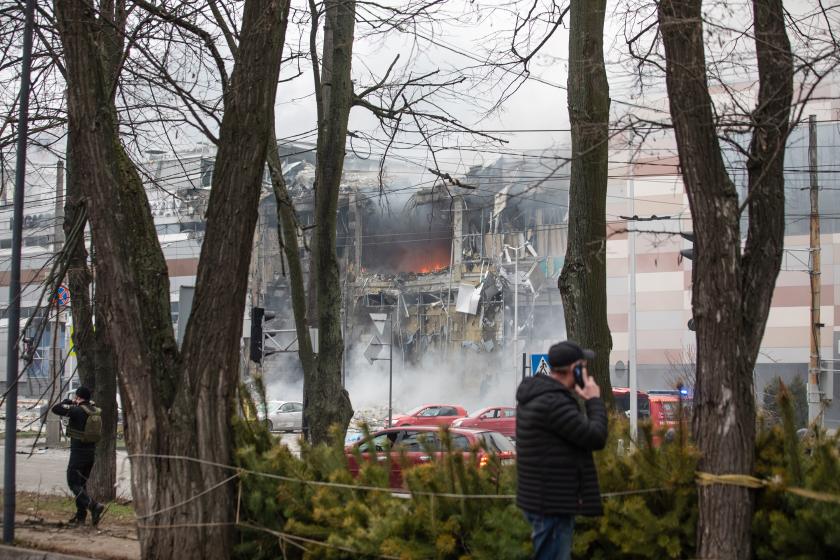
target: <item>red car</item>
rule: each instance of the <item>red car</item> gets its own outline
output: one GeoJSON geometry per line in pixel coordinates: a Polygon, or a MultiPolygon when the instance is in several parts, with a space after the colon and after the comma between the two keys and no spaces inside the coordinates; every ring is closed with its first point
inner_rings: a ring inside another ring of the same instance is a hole
{"type": "Polygon", "coordinates": [[[661,433],[670,429],[675,429],[681,419],[684,429],[687,429],[691,416],[691,407],[694,401],[689,398],[681,398],[675,395],[650,395],[650,419],[654,431],[653,442],[655,446],[659,446],[662,442],[662,437],[661,433]]]}
{"type": "Polygon", "coordinates": [[[421,425],[428,426],[449,426],[455,419],[466,417],[467,413],[463,407],[456,405],[427,404],[416,408],[405,415],[399,415],[393,418],[392,427],[421,425]]]}
{"type": "Polygon", "coordinates": [[[496,431],[510,438],[515,438],[516,426],[516,409],[512,407],[497,406],[483,408],[469,415],[468,417],[455,420],[452,424],[452,427],[475,428],[496,431]]]}
{"type": "MultiPolygon", "coordinates": [[[[629,417],[630,405],[630,388],[619,388],[613,387],[612,390],[617,410],[621,411],[629,417]]],[[[649,395],[643,391],[637,391],[637,405],[639,418],[648,418],[650,415],[650,406],[649,395]]]]}
{"type": "MultiPolygon", "coordinates": [[[[389,478],[391,488],[403,488],[403,463],[412,466],[427,464],[444,454],[439,428],[435,426],[414,426],[409,428],[389,428],[372,434],[371,439],[358,442],[344,449],[349,469],[354,477],[358,475],[360,467],[357,457],[357,452],[362,461],[379,462],[390,460],[391,471],[389,478]]],[[[482,467],[488,463],[491,454],[498,456],[503,464],[512,464],[515,460],[515,448],[507,437],[492,431],[464,428],[453,428],[449,430],[453,452],[460,452],[469,457],[475,450],[477,460],[482,467]]]]}

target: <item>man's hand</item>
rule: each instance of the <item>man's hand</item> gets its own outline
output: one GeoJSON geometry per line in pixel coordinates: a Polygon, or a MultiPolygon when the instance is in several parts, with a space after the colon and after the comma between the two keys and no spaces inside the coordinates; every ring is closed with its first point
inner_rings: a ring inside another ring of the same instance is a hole
{"type": "Polygon", "coordinates": [[[592,398],[599,398],[601,394],[600,389],[593,377],[588,374],[588,370],[584,368],[584,387],[582,388],[577,385],[574,386],[577,393],[580,396],[585,400],[588,400],[592,398]]]}

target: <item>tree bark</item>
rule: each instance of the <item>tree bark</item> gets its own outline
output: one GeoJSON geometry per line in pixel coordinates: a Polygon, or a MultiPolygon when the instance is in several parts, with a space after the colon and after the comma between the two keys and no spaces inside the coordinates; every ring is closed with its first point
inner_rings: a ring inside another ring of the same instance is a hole
{"type": "Polygon", "coordinates": [[[606,0],[572,0],[570,6],[571,18],[569,44],[568,106],[570,118],[573,160],[571,167],[568,240],[564,265],[557,284],[563,301],[568,338],[596,351],[596,358],[588,369],[601,387],[602,397],[609,403],[613,403],[609,369],[609,357],[612,345],[607,316],[606,271],[606,203],[608,172],[608,134],[610,99],[603,55],[603,34],[606,0]]]}
{"type": "MultiPolygon", "coordinates": [[[[85,163],[78,160],[78,152],[73,149],[74,134],[69,133],[67,143],[68,180],[63,229],[68,243],[68,277],[74,326],[73,341],[81,384],[92,389],[94,402],[102,409],[103,436],[96,448],[95,462],[87,486],[89,493],[98,501],[111,501],[116,498],[117,374],[116,358],[107,336],[107,325],[99,312],[102,296],[91,299],[92,274],[88,264],[88,256],[84,239],[87,220],[84,198],[74,169],[85,163]],[[94,314],[96,324],[98,328],[94,328],[94,314]],[[75,229],[79,235],[72,235],[75,229]]],[[[109,80],[103,83],[104,94],[112,97],[115,91],[111,86],[118,77],[125,29],[125,1],[104,0],[99,7],[99,18],[105,23],[97,40],[99,48],[99,59],[109,80]]]]}
{"type": "MultiPolygon", "coordinates": [[[[752,474],[754,464],[755,416],[753,372],[783,251],[784,221],[784,178],[782,169],[792,94],[792,68],[790,47],[785,31],[781,0],[755,0],[754,10],[760,86],[749,160],[749,229],[743,257],[740,248],[740,207],[737,191],[726,171],[716,131],[711,98],[708,90],[700,0],[663,0],[659,6],[659,22],[666,54],[666,76],[671,113],[679,151],[680,163],[696,236],[692,304],[697,336],[697,374],[694,402],[693,433],[702,455],[699,470],[716,474],[752,474]]],[[[750,535],[753,500],[748,488],[713,485],[699,487],[698,558],[750,559],[750,535]]]]}
{"type": "Polygon", "coordinates": [[[277,206],[278,238],[289,267],[289,283],[291,291],[292,306],[298,343],[298,353],[304,376],[304,384],[314,376],[316,365],[316,359],[309,333],[309,325],[307,313],[307,299],[301,262],[300,248],[298,244],[297,223],[294,206],[287,190],[283,175],[275,137],[272,132],[272,140],[268,148],[267,159],[277,206]]]}
{"type": "Polygon", "coordinates": [[[76,171],[84,193],[98,257],[98,288],[104,295],[104,318],[111,328],[124,406],[131,429],[127,440],[132,457],[132,486],[143,558],[230,558],[234,517],[232,473],[213,464],[231,464],[231,421],[239,372],[239,349],[250,255],[268,141],[289,4],[267,0],[248,0],[244,4],[240,44],[227,94],[207,217],[207,228],[198,267],[195,302],[179,356],[170,319],[168,273],[142,182],[120,142],[114,101],[105,94],[108,79],[101,65],[89,63],[97,57],[96,37],[102,26],[90,1],[56,0],[56,14],[66,62],[69,123],[80,163],[76,171]]]}
{"type": "Polygon", "coordinates": [[[64,226],[68,247],[68,283],[71,295],[71,308],[73,316],[73,344],[78,366],[80,383],[92,389],[94,402],[102,409],[102,438],[96,447],[95,463],[87,485],[88,492],[98,501],[113,501],[116,497],[117,381],[116,359],[107,335],[108,327],[106,322],[98,312],[102,304],[100,296],[95,307],[90,296],[92,276],[88,266],[84,238],[86,220],[84,204],[79,195],[79,186],[73,175],[73,166],[80,164],[73,158],[72,137],[68,141],[68,184],[64,226]],[[97,317],[95,329],[93,318],[95,312],[97,317]]]}
{"type": "Polygon", "coordinates": [[[316,237],[315,243],[317,306],[319,333],[319,347],[316,374],[305,389],[305,413],[311,441],[317,443],[328,441],[330,428],[336,424],[345,432],[353,413],[348,393],[341,385],[343,345],[341,329],[341,305],[342,297],[338,259],[336,251],[336,234],[339,190],[342,174],[349,114],[352,105],[353,87],[350,74],[355,21],[355,1],[327,0],[323,63],[319,103],[324,122],[320,122],[317,154],[315,203],[316,237]]]}

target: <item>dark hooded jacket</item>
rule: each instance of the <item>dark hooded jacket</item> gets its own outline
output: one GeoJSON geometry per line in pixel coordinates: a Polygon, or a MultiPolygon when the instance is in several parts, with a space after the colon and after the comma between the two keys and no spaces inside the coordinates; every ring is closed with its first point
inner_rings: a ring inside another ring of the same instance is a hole
{"type": "MultiPolygon", "coordinates": [[[[68,417],[68,431],[73,432],[84,432],[88,415],[81,406],[74,404],[70,399],[66,399],[52,407],[52,412],[57,415],[68,417]]],[[[95,454],[96,443],[86,442],[71,436],[71,454],[70,458],[73,465],[79,462],[93,461],[95,454]]],[[[81,404],[92,404],[89,400],[81,404]]]]}
{"type": "Polygon", "coordinates": [[[603,513],[597,475],[592,453],[605,447],[607,436],[607,416],[603,401],[599,397],[585,401],[586,415],[582,412],[579,404],[572,392],[558,381],[546,375],[537,375],[522,382],[517,390],[516,433],[517,461],[517,505],[527,512],[544,515],[574,514],[579,515],[599,515],[603,513]]]}

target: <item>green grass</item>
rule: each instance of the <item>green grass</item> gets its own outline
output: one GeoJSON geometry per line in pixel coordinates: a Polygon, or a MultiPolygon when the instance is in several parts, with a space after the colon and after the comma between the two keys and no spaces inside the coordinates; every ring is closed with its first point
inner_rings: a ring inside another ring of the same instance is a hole
{"type": "MultiPolygon", "coordinates": [[[[75,513],[76,509],[74,500],[67,496],[48,495],[29,492],[18,492],[16,496],[16,509],[19,515],[37,515],[52,519],[54,517],[60,519],[69,518],[75,513]]],[[[118,524],[135,524],[135,515],[132,505],[113,502],[107,505],[109,506],[106,515],[110,522],[118,524]]]]}

